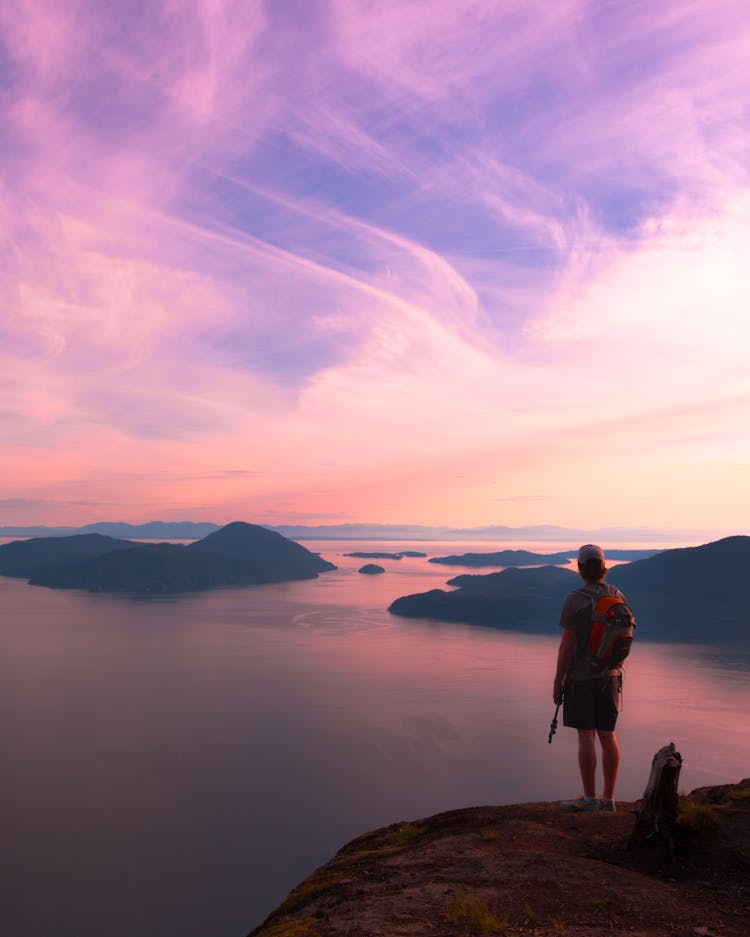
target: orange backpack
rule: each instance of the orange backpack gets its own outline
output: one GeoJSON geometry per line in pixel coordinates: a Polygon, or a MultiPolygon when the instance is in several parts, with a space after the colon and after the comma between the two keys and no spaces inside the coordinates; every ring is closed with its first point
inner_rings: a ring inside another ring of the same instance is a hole
{"type": "Polygon", "coordinates": [[[602,671],[616,668],[625,660],[631,649],[635,627],[635,617],[624,597],[608,594],[596,597],[585,591],[591,602],[591,628],[587,649],[589,662],[598,670],[602,671]]]}

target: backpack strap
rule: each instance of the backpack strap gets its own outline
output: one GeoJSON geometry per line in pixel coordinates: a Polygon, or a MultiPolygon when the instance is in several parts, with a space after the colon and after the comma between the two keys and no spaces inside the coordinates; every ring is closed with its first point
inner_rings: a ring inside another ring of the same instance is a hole
{"type": "Polygon", "coordinates": [[[601,667],[596,665],[596,659],[592,655],[590,646],[594,624],[605,620],[603,616],[597,612],[596,607],[599,601],[609,595],[615,603],[621,601],[606,589],[601,590],[586,586],[582,586],[573,591],[587,599],[590,605],[589,623],[585,633],[580,634],[576,630],[576,648],[573,667],[576,661],[587,664],[591,671],[591,678],[609,674],[609,670],[602,671],[601,667]]]}
{"type": "Polygon", "coordinates": [[[584,633],[578,626],[576,629],[575,650],[571,668],[575,667],[576,663],[580,663],[590,661],[589,646],[591,635],[591,631],[597,598],[591,589],[584,586],[574,590],[574,594],[580,595],[588,600],[590,607],[589,625],[584,633]]]}

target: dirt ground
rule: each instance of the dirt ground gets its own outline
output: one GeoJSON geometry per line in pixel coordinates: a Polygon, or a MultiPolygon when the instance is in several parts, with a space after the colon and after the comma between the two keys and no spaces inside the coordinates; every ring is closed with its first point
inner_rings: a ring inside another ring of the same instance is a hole
{"type": "Polygon", "coordinates": [[[618,804],[618,813],[566,814],[553,803],[474,808],[448,812],[418,822],[398,824],[358,837],[289,894],[287,900],[249,937],[458,937],[462,935],[493,934],[521,937],[750,937],[750,777],[736,785],[699,789],[681,800],[674,850],[656,838],[634,849],[628,846],[638,803],[618,804]]]}

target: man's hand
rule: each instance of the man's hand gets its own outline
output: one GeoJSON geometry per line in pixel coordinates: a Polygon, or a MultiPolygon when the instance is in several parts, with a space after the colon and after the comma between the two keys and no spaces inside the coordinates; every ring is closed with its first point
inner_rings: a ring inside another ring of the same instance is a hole
{"type": "Polygon", "coordinates": [[[555,679],[553,687],[553,701],[556,706],[561,704],[563,699],[563,683],[557,679],[555,679]]]}

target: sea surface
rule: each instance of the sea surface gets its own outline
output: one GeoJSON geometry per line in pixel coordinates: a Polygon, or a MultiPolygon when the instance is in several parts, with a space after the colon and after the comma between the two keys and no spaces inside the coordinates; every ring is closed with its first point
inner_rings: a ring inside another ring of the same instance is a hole
{"type": "MultiPolygon", "coordinates": [[[[371,578],[356,572],[365,561],[340,555],[351,550],[422,549],[432,555],[506,548],[514,544],[319,542],[305,544],[341,567],[313,581],[217,591],[185,597],[140,599],[44,589],[0,576],[0,743],[0,918],[4,937],[243,937],[302,879],[354,836],[379,826],[470,805],[561,799],[579,794],[574,732],[562,728],[548,745],[557,634],[543,636],[391,617],[385,609],[397,596],[440,586],[460,569],[430,565],[425,559],[377,560],[387,573],[371,578]]],[[[673,740],[684,757],[681,789],[739,780],[750,773],[750,644],[741,649],[655,644],[638,635],[628,663],[619,736],[624,753],[618,795],[631,800],[642,795],[654,751],[673,740]]],[[[549,552],[572,544],[523,545],[549,552]]]]}

